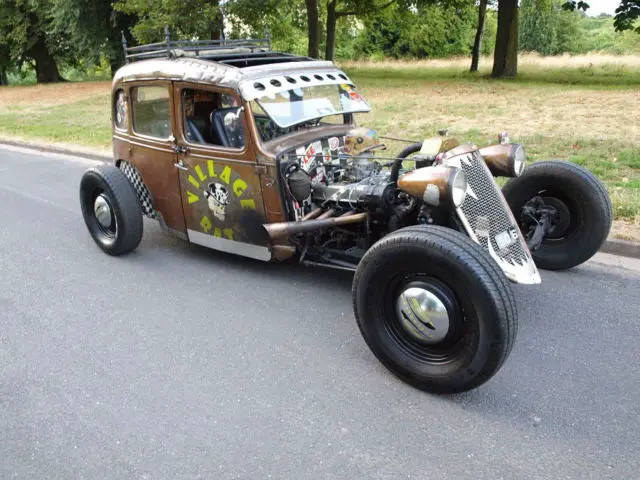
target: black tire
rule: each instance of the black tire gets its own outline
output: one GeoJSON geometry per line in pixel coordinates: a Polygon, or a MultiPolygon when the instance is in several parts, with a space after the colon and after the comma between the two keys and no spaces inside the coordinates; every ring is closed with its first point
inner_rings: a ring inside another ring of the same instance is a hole
{"type": "Polygon", "coordinates": [[[588,170],[576,164],[566,161],[551,160],[537,162],[527,167],[522,175],[507,182],[502,191],[525,237],[528,231],[526,220],[522,218],[522,208],[532,197],[541,196],[546,202],[559,206],[557,221],[559,228],[545,237],[540,247],[531,254],[539,268],[551,270],[560,270],[572,268],[590,259],[601,247],[608,237],[612,225],[613,211],[610,199],[605,186],[588,170]]]}
{"type": "Polygon", "coordinates": [[[135,190],[123,172],[115,166],[107,165],[101,165],[88,170],[83,174],[80,184],[80,203],[85,223],[94,241],[106,253],[114,256],[126,254],[134,250],[140,243],[143,233],[143,221],[141,207],[135,190]],[[101,225],[94,211],[94,206],[98,197],[106,201],[111,213],[109,225],[101,225]]]}
{"type": "Polygon", "coordinates": [[[397,377],[419,389],[435,393],[457,393],[475,388],[486,382],[499,370],[511,351],[517,332],[517,307],[510,285],[504,274],[484,249],[459,232],[439,226],[411,226],[396,231],[380,240],[369,249],[358,266],[353,283],[353,305],[358,326],[367,344],[378,359],[397,377]],[[447,314],[453,319],[443,339],[437,343],[427,345],[414,337],[405,328],[395,305],[402,291],[410,286],[428,285],[446,307],[447,314]]]}

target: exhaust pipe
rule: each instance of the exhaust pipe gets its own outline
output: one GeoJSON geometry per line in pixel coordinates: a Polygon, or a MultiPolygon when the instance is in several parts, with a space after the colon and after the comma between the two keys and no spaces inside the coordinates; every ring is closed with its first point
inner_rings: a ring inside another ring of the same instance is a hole
{"type": "Polygon", "coordinates": [[[350,224],[360,223],[364,221],[368,218],[368,213],[359,213],[347,212],[350,214],[338,217],[322,218],[325,215],[331,212],[331,216],[336,212],[331,210],[316,219],[303,221],[283,222],[268,224],[263,225],[269,237],[272,241],[282,237],[304,233],[308,233],[327,228],[350,224]]]}
{"type": "Polygon", "coordinates": [[[317,218],[320,220],[332,217],[336,214],[334,213],[336,213],[334,209],[329,209],[317,218]]]}
{"type": "Polygon", "coordinates": [[[309,220],[314,219],[319,216],[322,212],[322,208],[315,208],[317,209],[313,210],[304,216],[302,217],[300,221],[305,221],[309,220]]]}

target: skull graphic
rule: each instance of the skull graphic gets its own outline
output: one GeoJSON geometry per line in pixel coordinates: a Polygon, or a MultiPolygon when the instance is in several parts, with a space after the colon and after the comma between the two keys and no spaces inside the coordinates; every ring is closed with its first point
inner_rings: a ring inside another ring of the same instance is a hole
{"type": "Polygon", "coordinates": [[[204,192],[204,195],[207,200],[209,208],[215,217],[224,222],[226,208],[229,203],[229,194],[227,189],[220,183],[215,182],[208,185],[208,190],[204,192]]]}

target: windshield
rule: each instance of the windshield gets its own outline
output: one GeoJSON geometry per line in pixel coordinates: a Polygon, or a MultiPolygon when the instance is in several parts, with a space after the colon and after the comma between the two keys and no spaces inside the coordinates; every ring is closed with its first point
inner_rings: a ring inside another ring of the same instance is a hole
{"type": "Polygon", "coordinates": [[[355,86],[348,84],[334,85],[320,85],[286,90],[256,99],[256,101],[264,111],[279,127],[284,128],[328,116],[370,111],[370,107],[366,101],[357,91],[355,86]]]}

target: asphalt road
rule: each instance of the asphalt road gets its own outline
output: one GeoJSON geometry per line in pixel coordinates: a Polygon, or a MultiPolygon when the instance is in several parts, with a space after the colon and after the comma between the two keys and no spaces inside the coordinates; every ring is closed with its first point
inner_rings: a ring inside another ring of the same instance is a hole
{"type": "Polygon", "coordinates": [[[308,479],[412,478],[425,479],[570,479],[640,478],[640,385],[639,360],[640,262],[603,256],[567,273],[544,272],[541,287],[516,287],[521,327],[514,350],[503,369],[489,383],[470,393],[446,397],[424,394],[398,381],[377,362],[359,335],[351,309],[350,274],[292,266],[269,265],[193,246],[163,234],[153,222],[145,221],[145,236],[137,252],[116,259],[103,254],[91,240],[80,214],[77,189],[82,172],[91,162],[0,148],[0,478],[51,479],[195,479],[308,479]]]}

